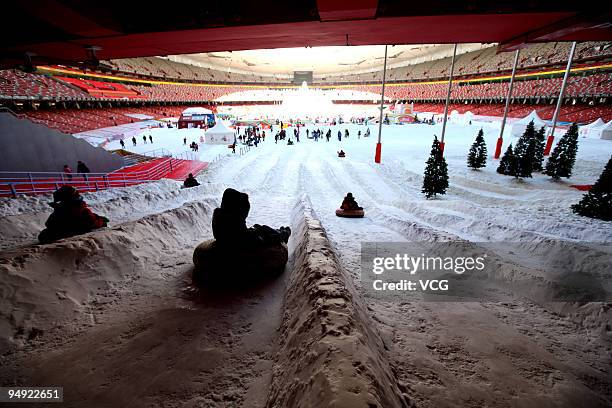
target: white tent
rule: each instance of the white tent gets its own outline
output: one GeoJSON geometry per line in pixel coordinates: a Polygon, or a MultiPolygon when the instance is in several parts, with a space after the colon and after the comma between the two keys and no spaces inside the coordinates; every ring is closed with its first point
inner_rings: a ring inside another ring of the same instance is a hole
{"type": "Polygon", "coordinates": [[[182,113],[183,115],[188,116],[197,115],[210,114],[214,113],[210,110],[202,107],[192,107],[185,109],[182,113]]]}
{"type": "Polygon", "coordinates": [[[612,120],[606,124],[598,129],[600,133],[600,138],[603,139],[608,140],[612,140],[612,120]]]}
{"type": "Polygon", "coordinates": [[[546,123],[540,118],[534,109],[530,114],[523,118],[513,123],[511,131],[511,135],[514,137],[520,137],[524,133],[527,126],[533,120],[536,131],[540,129],[541,127],[546,126],[546,123]]]}
{"type": "Polygon", "coordinates": [[[205,144],[233,144],[235,136],[234,130],[227,127],[220,118],[215,118],[216,122],[214,126],[205,132],[205,144]]]}
{"type": "Polygon", "coordinates": [[[587,125],[583,126],[581,126],[579,131],[579,135],[583,137],[599,137],[599,129],[607,124],[600,118],[597,119],[597,120],[587,125]]]}

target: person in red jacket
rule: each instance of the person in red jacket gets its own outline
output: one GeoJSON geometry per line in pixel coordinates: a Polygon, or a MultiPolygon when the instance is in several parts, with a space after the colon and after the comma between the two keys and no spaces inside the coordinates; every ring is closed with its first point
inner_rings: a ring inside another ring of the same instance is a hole
{"type": "Polygon", "coordinates": [[[90,210],[76,189],[71,186],[63,186],[53,193],[53,202],[49,204],[54,210],[45,223],[46,228],[39,234],[38,238],[40,243],[49,243],[64,238],[89,232],[93,230],[107,226],[109,220],[105,217],[97,215],[90,210]]]}

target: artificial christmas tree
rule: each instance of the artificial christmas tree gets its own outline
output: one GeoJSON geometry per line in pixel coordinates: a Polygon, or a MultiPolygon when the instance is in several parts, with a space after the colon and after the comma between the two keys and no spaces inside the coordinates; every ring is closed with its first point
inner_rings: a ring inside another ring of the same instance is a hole
{"type": "Polygon", "coordinates": [[[543,169],[544,152],[545,146],[545,127],[541,127],[539,131],[535,135],[533,164],[532,165],[533,171],[542,171],[543,169]]]}
{"type": "Polygon", "coordinates": [[[483,130],[480,129],[477,136],[475,141],[472,145],[468,154],[467,163],[469,167],[475,170],[486,166],[486,162],[487,150],[484,138],[483,130]]]}
{"type": "Polygon", "coordinates": [[[512,144],[510,144],[501,159],[498,167],[497,172],[504,175],[510,175],[514,176],[516,172],[516,162],[513,150],[512,144]]]}
{"type": "Polygon", "coordinates": [[[574,212],[580,215],[592,218],[597,218],[606,221],[612,221],[612,156],[611,156],[601,175],[589,192],[584,195],[581,201],[571,207],[574,212]]]}
{"type": "Polygon", "coordinates": [[[448,173],[447,164],[442,154],[440,144],[436,136],[434,139],[430,156],[426,163],[426,168],[425,168],[422,192],[429,198],[438,194],[445,194],[445,192],[448,187],[448,173]]]}
{"type": "Polygon", "coordinates": [[[521,178],[532,177],[535,148],[536,133],[533,121],[531,121],[527,126],[525,131],[516,144],[514,151],[514,160],[515,164],[514,166],[515,170],[513,175],[517,178],[521,178]]]}
{"type": "Polygon", "coordinates": [[[553,151],[546,165],[545,173],[557,181],[560,177],[570,178],[575,161],[578,146],[578,126],[574,123],[562,137],[553,151]]]}

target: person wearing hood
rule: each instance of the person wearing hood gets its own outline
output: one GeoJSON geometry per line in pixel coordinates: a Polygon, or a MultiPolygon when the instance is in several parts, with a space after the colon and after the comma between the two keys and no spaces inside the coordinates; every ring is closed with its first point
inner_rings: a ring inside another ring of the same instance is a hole
{"type": "Polygon", "coordinates": [[[200,184],[195,178],[192,173],[189,173],[188,177],[185,180],[183,184],[184,189],[185,188],[189,188],[199,186],[200,184]]]}
{"type": "Polygon", "coordinates": [[[63,186],[53,193],[53,202],[48,204],[54,209],[45,224],[46,228],[39,234],[38,238],[40,243],[49,243],[61,239],[76,235],[84,234],[93,230],[107,226],[109,221],[107,217],[100,216],[92,212],[74,187],[70,186],[63,186]]]}

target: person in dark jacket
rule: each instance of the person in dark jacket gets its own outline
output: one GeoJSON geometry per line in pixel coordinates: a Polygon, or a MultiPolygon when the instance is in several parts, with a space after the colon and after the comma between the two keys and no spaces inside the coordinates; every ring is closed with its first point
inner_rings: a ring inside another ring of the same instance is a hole
{"type": "Polygon", "coordinates": [[[122,138],[120,141],[121,148],[124,149],[125,149],[125,144],[122,138]]]}
{"type": "Polygon", "coordinates": [[[38,238],[40,243],[49,243],[64,238],[89,232],[93,230],[107,226],[109,220],[92,212],[74,187],[70,186],[63,186],[53,193],[53,202],[48,203],[54,210],[45,223],[46,228],[39,234],[38,238]]]}
{"type": "Polygon", "coordinates": [[[349,192],[344,198],[340,208],[346,211],[357,210],[362,210],[363,208],[359,206],[352,194],[352,193],[349,192]]]}
{"type": "Polygon", "coordinates": [[[134,146],[136,146],[137,145],[137,141],[134,135],[132,138],[133,147],[134,146]]]}
{"type": "Polygon", "coordinates": [[[189,188],[197,186],[201,185],[200,184],[195,178],[192,173],[189,173],[188,177],[185,180],[183,184],[183,185],[185,188],[189,188]]]}
{"type": "Polygon", "coordinates": [[[247,194],[230,188],[224,191],[222,199],[221,206],[214,210],[212,223],[213,235],[219,246],[229,246],[241,248],[248,247],[260,247],[273,244],[284,243],[288,241],[291,231],[289,227],[282,227],[278,229],[274,229],[268,226],[256,224],[250,228],[246,228],[246,219],[250,210],[250,205],[247,194]]]}
{"type": "Polygon", "coordinates": [[[87,165],[83,162],[79,160],[77,163],[77,173],[81,173],[85,174],[90,173],[90,170],[87,165]]]}
{"type": "Polygon", "coordinates": [[[62,170],[65,176],[68,180],[72,180],[72,170],[66,163],[63,167],[63,170],[62,170]]]}

